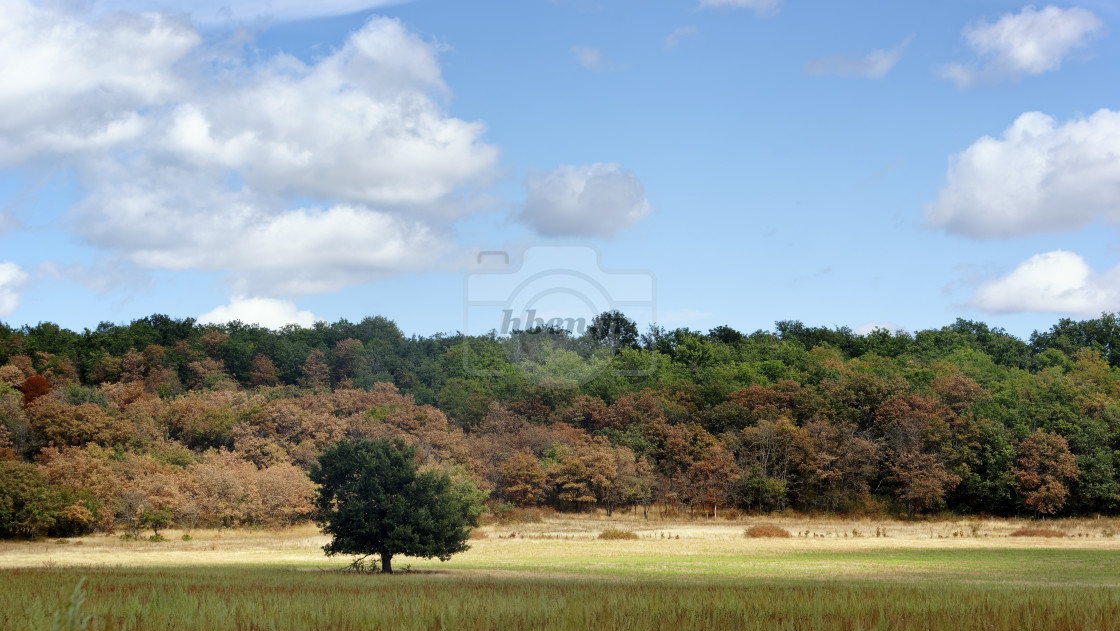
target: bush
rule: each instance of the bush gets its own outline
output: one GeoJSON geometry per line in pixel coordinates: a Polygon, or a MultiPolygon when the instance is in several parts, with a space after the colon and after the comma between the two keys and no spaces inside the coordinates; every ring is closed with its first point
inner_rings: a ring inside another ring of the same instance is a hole
{"type": "Polygon", "coordinates": [[[620,530],[612,528],[608,528],[598,535],[598,539],[607,540],[636,540],[640,538],[635,532],[620,530]]]}
{"type": "Polygon", "coordinates": [[[1013,532],[1012,532],[1010,536],[1015,537],[1065,537],[1064,533],[1052,529],[1030,528],[1021,528],[1013,532]]]}
{"type": "Polygon", "coordinates": [[[757,525],[746,529],[743,534],[747,538],[789,538],[792,536],[789,531],[779,527],[771,525],[757,525]]]}

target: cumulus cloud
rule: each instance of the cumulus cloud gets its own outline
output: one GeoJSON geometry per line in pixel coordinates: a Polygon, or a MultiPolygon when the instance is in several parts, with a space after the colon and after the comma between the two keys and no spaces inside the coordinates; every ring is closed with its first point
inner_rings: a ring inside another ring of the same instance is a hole
{"type": "Polygon", "coordinates": [[[235,170],[251,188],[279,193],[291,193],[379,205],[433,205],[460,188],[489,180],[497,161],[497,148],[482,142],[483,125],[446,116],[425,90],[445,90],[433,47],[405,30],[398,21],[377,17],[352,36],[341,50],[310,67],[292,58],[280,57],[246,78],[242,88],[215,92],[200,102],[185,103],[174,110],[165,132],[166,146],[193,163],[235,170]]]}
{"type": "Polygon", "coordinates": [[[669,49],[678,47],[682,40],[698,33],[698,27],[690,25],[676,28],[673,32],[666,36],[664,40],[664,45],[666,49],[669,49]]]}
{"type": "Polygon", "coordinates": [[[201,39],[186,22],[155,13],[106,15],[95,21],[83,21],[79,17],[22,0],[0,0],[0,94],[0,165],[16,163],[44,155],[108,148],[139,137],[148,125],[138,109],[163,103],[180,92],[182,82],[174,67],[201,39]]]}
{"type": "Polygon", "coordinates": [[[782,0],[700,0],[699,5],[702,8],[708,7],[721,8],[744,8],[753,9],[759,15],[769,15],[777,12],[782,0]]]}
{"type": "Polygon", "coordinates": [[[151,269],[224,271],[242,295],[299,295],[324,292],[386,276],[442,266],[441,256],[453,248],[445,236],[450,221],[476,209],[466,202],[477,188],[489,184],[497,171],[498,149],[483,141],[484,126],[450,116],[440,104],[449,92],[442,78],[437,45],[422,40],[396,20],[373,17],[334,52],[310,64],[284,55],[256,62],[238,62],[190,75],[180,65],[200,65],[191,50],[200,38],[189,25],[157,14],[105,15],[92,21],[77,14],[39,8],[18,0],[0,0],[0,33],[0,112],[0,164],[51,154],[52,162],[72,164],[90,193],[68,213],[69,224],[85,239],[133,265],[151,269]]]}
{"type": "Polygon", "coordinates": [[[984,283],[977,288],[973,296],[973,304],[984,310],[1001,313],[1032,311],[1037,312],[1063,313],[1091,316],[1120,309],[1120,266],[1103,273],[1095,272],[1082,257],[1075,253],[1062,250],[1056,250],[1031,257],[1006,276],[984,283]]]}
{"type": "Polygon", "coordinates": [[[526,200],[519,218],[543,236],[552,237],[575,236],[588,237],[613,235],[623,229],[630,227],[650,213],[651,207],[645,196],[642,184],[635,175],[623,169],[616,163],[597,164],[586,166],[562,166],[552,171],[530,174],[525,180],[526,200]]]}
{"type": "Polygon", "coordinates": [[[28,277],[21,267],[13,262],[0,262],[0,317],[4,317],[13,313],[18,306],[22,287],[28,277]]]}
{"type": "Polygon", "coordinates": [[[942,77],[952,80],[960,87],[966,87],[983,80],[1016,79],[1026,75],[1035,75],[1059,69],[1063,61],[1074,51],[1085,46],[1094,37],[1103,32],[1105,24],[1090,11],[1080,8],[1061,9],[1052,5],[1039,10],[1030,5],[1017,14],[1006,14],[994,23],[981,21],[965,28],[962,33],[963,40],[977,54],[977,59],[968,63],[951,63],[942,67],[940,73],[942,77]]]}
{"type": "Polygon", "coordinates": [[[236,320],[248,325],[257,325],[271,329],[279,329],[292,324],[309,328],[317,319],[311,311],[299,310],[293,302],[271,298],[235,296],[228,305],[222,305],[199,316],[197,320],[201,324],[225,324],[236,320]]]}
{"type": "Polygon", "coordinates": [[[882,79],[901,60],[902,54],[912,38],[908,38],[891,49],[877,49],[861,57],[854,57],[843,54],[820,58],[811,59],[804,64],[803,70],[806,74],[815,75],[835,75],[845,77],[855,77],[873,79],[882,79]]]}
{"type": "Polygon", "coordinates": [[[71,212],[76,225],[91,243],[123,254],[137,266],[156,269],[226,271],[235,288],[244,293],[299,295],[323,293],[401,273],[430,269],[441,264],[440,253],[453,250],[444,237],[426,223],[359,205],[335,205],[323,208],[276,209],[269,201],[247,192],[215,192],[213,182],[193,186],[189,176],[177,179],[172,171],[155,178],[138,180],[100,189],[71,212]]]}
{"type": "Polygon", "coordinates": [[[952,158],[945,183],[936,201],[925,208],[927,222],[951,232],[977,238],[1005,237],[1025,234],[1075,230],[1100,218],[1120,224],[1120,113],[1104,109],[1086,118],[1078,118],[1059,125],[1053,118],[1037,112],[1023,113],[999,139],[984,136],[963,152],[952,158]]]}

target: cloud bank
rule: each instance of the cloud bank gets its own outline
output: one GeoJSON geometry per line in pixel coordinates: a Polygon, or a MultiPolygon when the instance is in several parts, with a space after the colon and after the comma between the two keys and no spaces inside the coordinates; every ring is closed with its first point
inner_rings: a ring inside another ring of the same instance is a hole
{"type": "Polygon", "coordinates": [[[450,116],[439,103],[449,92],[442,79],[436,46],[419,38],[396,20],[373,17],[338,49],[311,64],[283,55],[255,62],[236,62],[198,72],[201,38],[188,22],[158,14],[111,14],[94,19],[17,0],[0,0],[0,77],[0,165],[67,164],[75,169],[89,194],[67,214],[68,224],[85,240],[145,269],[224,271],[236,291],[247,296],[324,293],[390,275],[441,266],[441,253],[453,249],[446,235],[453,220],[475,210],[469,201],[473,191],[490,183],[497,172],[498,149],[483,140],[484,125],[450,116]]]}

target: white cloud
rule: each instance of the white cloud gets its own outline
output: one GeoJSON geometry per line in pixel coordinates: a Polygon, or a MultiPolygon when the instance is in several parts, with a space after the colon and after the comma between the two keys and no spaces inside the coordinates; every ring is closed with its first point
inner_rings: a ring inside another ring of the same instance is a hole
{"type": "Polygon", "coordinates": [[[122,253],[138,266],[152,269],[225,271],[237,290],[248,294],[303,295],[330,292],[352,284],[362,284],[396,274],[431,269],[441,264],[441,255],[453,249],[443,236],[425,223],[358,205],[336,205],[323,209],[276,210],[266,200],[245,192],[233,193],[213,192],[214,184],[193,185],[189,176],[177,182],[172,172],[162,177],[103,188],[76,208],[72,216],[79,229],[93,244],[122,253]]]}
{"type": "Polygon", "coordinates": [[[29,276],[15,262],[0,262],[0,317],[8,316],[15,311],[18,306],[22,287],[29,276]]]}
{"type": "Polygon", "coordinates": [[[445,237],[449,221],[478,209],[468,202],[476,187],[488,185],[497,172],[498,148],[482,141],[483,125],[449,116],[439,104],[447,95],[435,44],[424,41],[393,19],[373,18],[332,53],[310,64],[284,55],[258,62],[232,60],[217,69],[188,54],[201,38],[188,24],[155,14],[102,16],[93,22],[74,13],[40,9],[19,0],[0,0],[0,52],[0,112],[0,163],[53,154],[51,164],[72,164],[90,194],[69,211],[70,226],[89,242],[143,269],[226,271],[235,289],[245,295],[297,295],[325,292],[395,274],[438,267],[453,247],[445,237]]]}
{"type": "Polygon", "coordinates": [[[91,23],[60,11],[31,4],[23,0],[0,0],[0,112],[0,165],[16,163],[43,155],[107,148],[139,137],[147,128],[139,108],[162,104],[180,92],[181,82],[173,68],[200,40],[199,36],[183,21],[157,14],[107,15],[91,23]]]}
{"type": "Polygon", "coordinates": [[[156,10],[171,12],[187,12],[193,20],[204,23],[233,21],[249,21],[261,18],[279,21],[288,21],[344,15],[389,5],[400,4],[408,0],[319,0],[312,2],[301,0],[245,0],[234,2],[223,0],[193,0],[189,3],[163,1],[155,2],[148,0],[103,0],[97,4],[102,9],[134,12],[156,10]]]}
{"type": "Polygon", "coordinates": [[[244,78],[240,89],[218,90],[197,102],[181,104],[172,115],[165,131],[166,146],[192,163],[234,169],[248,185],[257,190],[384,205],[435,205],[461,187],[488,181],[496,168],[498,149],[481,142],[483,125],[446,116],[425,90],[445,90],[433,47],[409,32],[396,20],[376,18],[352,36],[342,49],[311,67],[289,57],[280,57],[244,78]]]}
{"type": "Polygon", "coordinates": [[[1120,309],[1120,266],[1102,274],[1095,272],[1082,257],[1072,252],[1056,250],[1031,257],[1006,276],[984,283],[977,288],[973,296],[973,304],[984,310],[1001,313],[1032,311],[1037,312],[1062,313],[1094,316],[1104,312],[1120,309]]]}
{"type": "Polygon", "coordinates": [[[272,329],[279,329],[287,325],[295,324],[305,328],[312,326],[317,319],[311,311],[299,310],[293,302],[279,299],[269,298],[234,296],[229,305],[223,305],[199,316],[197,320],[201,324],[224,324],[237,320],[245,324],[257,325],[272,329]]]}
{"type": "Polygon", "coordinates": [[[967,64],[955,63],[948,64],[941,69],[941,76],[953,81],[960,87],[966,87],[979,81],[1006,78],[1014,79],[1027,75],[1034,75],[1057,70],[1072,51],[1083,47],[1094,37],[1104,30],[1104,23],[1090,11],[1079,8],[1061,9],[1052,5],[1039,10],[1029,5],[1018,14],[1004,14],[996,23],[981,22],[965,27],[961,36],[979,58],[967,64]]]}
{"type": "Polygon", "coordinates": [[[652,211],[641,183],[635,175],[623,169],[617,163],[597,164],[586,166],[562,166],[552,171],[531,174],[525,179],[526,201],[519,219],[536,230],[540,235],[550,237],[573,236],[610,236],[633,225],[652,211]]]}
{"type": "Polygon", "coordinates": [[[926,218],[929,223],[952,232],[976,238],[1006,237],[1025,234],[1075,230],[1102,217],[1111,223],[1120,223],[1120,123],[1120,113],[1104,109],[1087,118],[1078,118],[1060,125],[1049,116],[1034,111],[1021,115],[999,140],[985,136],[953,158],[937,201],[926,207],[926,218]]]}
{"type": "Polygon", "coordinates": [[[706,7],[725,8],[746,8],[753,9],[759,15],[768,15],[776,13],[781,3],[781,0],[700,0],[699,5],[702,8],[706,7]]]}
{"type": "Polygon", "coordinates": [[[894,333],[906,330],[904,328],[892,322],[886,321],[873,321],[858,325],[852,330],[856,335],[865,336],[877,330],[883,330],[894,333]]]}
{"type": "Polygon", "coordinates": [[[684,38],[696,35],[698,32],[698,27],[690,25],[676,28],[673,32],[666,36],[664,40],[664,44],[665,48],[669,49],[678,47],[681,42],[684,38]]]}
{"type": "Polygon", "coordinates": [[[846,77],[856,77],[872,79],[882,79],[901,59],[902,53],[913,38],[908,38],[891,49],[877,49],[862,57],[853,57],[841,54],[822,58],[811,59],[804,64],[803,70],[806,74],[815,75],[834,75],[846,77]]]}

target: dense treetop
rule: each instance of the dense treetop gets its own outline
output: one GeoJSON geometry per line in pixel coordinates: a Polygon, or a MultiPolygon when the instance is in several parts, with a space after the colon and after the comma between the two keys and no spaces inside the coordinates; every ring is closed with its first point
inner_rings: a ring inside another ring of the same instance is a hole
{"type": "Polygon", "coordinates": [[[0,324],[0,535],[31,535],[123,527],[135,531],[146,515],[167,510],[179,524],[292,522],[314,515],[309,471],[319,454],[343,438],[400,439],[415,447],[417,466],[474,481],[497,506],[547,504],[561,509],[630,508],[714,513],[729,508],[748,510],[866,511],[912,513],[943,510],[1029,515],[1116,512],[1120,503],[1120,322],[1112,313],[1087,321],[1064,320],[1024,341],[983,323],[961,320],[943,328],[913,333],[810,327],[795,321],[778,322],[774,331],[740,332],[724,325],[707,332],[651,327],[642,333],[620,314],[603,314],[579,337],[562,330],[515,331],[512,335],[407,337],[386,318],[270,330],[235,322],[219,327],[156,315],[130,323],[74,332],[46,323],[16,329],[0,324]]]}

